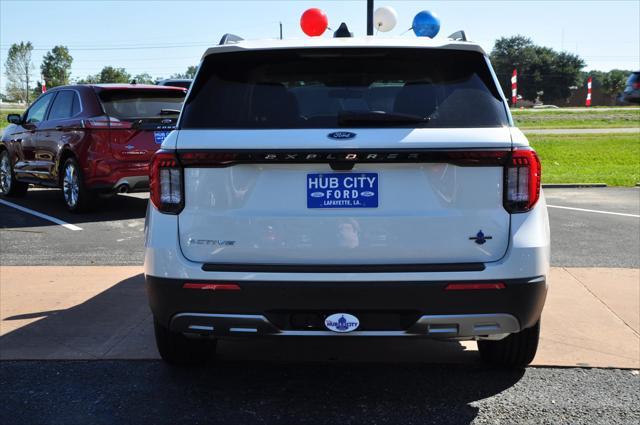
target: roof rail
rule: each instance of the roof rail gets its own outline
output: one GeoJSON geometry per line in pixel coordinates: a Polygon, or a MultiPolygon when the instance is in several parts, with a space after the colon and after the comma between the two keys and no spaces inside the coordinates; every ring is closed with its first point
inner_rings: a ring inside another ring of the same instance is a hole
{"type": "Polygon", "coordinates": [[[465,33],[463,30],[458,30],[460,31],[457,31],[448,36],[449,39],[455,41],[468,41],[465,33]]]}
{"type": "Polygon", "coordinates": [[[222,37],[218,45],[234,44],[240,41],[244,40],[244,39],[236,35],[229,33],[225,33],[222,37]]]}

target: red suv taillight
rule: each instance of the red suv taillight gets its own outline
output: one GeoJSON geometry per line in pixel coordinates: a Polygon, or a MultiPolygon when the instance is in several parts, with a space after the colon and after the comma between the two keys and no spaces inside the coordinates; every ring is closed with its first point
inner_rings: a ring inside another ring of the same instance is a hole
{"type": "Polygon", "coordinates": [[[150,170],[150,198],[153,204],[160,212],[170,214],[178,214],[184,207],[183,178],[183,171],[177,157],[174,153],[163,151],[157,151],[152,159],[150,170]]]}
{"type": "Polygon", "coordinates": [[[512,155],[508,163],[505,167],[505,187],[504,206],[507,211],[511,213],[520,213],[530,211],[538,200],[540,195],[541,179],[541,165],[538,157],[535,151],[530,148],[516,148],[512,153],[512,155]]]}

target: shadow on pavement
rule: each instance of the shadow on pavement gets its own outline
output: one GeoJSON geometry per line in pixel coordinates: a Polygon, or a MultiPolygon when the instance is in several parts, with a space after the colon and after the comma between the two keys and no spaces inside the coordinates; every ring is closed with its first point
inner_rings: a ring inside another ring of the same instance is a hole
{"type": "Polygon", "coordinates": [[[22,390],[34,402],[22,414],[45,423],[81,423],[91,416],[91,423],[182,423],[186,422],[265,423],[470,423],[479,411],[471,403],[497,394],[518,382],[524,372],[489,369],[479,364],[476,351],[467,351],[458,343],[435,342],[426,340],[333,338],[281,340],[277,338],[220,342],[218,359],[207,366],[198,368],[171,367],[158,360],[134,361],[130,359],[157,359],[142,274],[124,280],[80,304],[65,310],[15,315],[4,320],[46,316],[0,337],[0,356],[3,368],[2,391],[19,398],[22,390]],[[77,359],[82,361],[30,362],[7,362],[24,359],[43,360],[77,359]],[[46,394],[34,398],[34,392],[46,394]]]}
{"type": "MultiPolygon", "coordinates": [[[[145,217],[148,200],[147,196],[137,196],[117,195],[107,198],[96,199],[94,208],[87,213],[75,214],[68,211],[63,203],[61,191],[56,189],[30,189],[24,198],[15,198],[1,197],[5,201],[19,205],[56,218],[71,224],[81,225],[83,223],[137,219],[145,217]]],[[[42,219],[19,211],[11,207],[0,204],[0,228],[14,228],[50,226],[55,224],[42,219]]]]}
{"type": "Polygon", "coordinates": [[[158,361],[79,361],[75,362],[3,362],[3,386],[0,391],[4,407],[0,407],[0,417],[11,418],[11,423],[113,424],[118,423],[157,424],[207,423],[232,424],[469,424],[480,414],[478,402],[507,390],[522,378],[524,371],[506,371],[467,366],[374,363],[370,364],[272,364],[260,362],[230,362],[207,368],[172,368],[158,361]],[[17,407],[9,413],[9,406],[17,407]]]}

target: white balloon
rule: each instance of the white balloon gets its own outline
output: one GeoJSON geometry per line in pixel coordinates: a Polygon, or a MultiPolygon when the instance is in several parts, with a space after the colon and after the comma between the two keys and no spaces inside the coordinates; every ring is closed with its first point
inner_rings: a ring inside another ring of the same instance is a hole
{"type": "Polygon", "coordinates": [[[387,32],[393,30],[397,23],[397,14],[395,10],[391,7],[387,6],[383,6],[375,10],[374,15],[374,24],[377,29],[382,32],[387,32]]]}

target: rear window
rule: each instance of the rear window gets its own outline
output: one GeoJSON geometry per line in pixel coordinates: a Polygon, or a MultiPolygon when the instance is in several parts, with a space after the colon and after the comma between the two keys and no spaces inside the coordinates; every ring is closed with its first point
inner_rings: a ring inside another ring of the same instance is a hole
{"type": "Polygon", "coordinates": [[[184,109],[179,128],[230,129],[373,127],[499,127],[508,125],[507,112],[484,56],[478,52],[426,49],[350,49],[290,49],[212,54],[205,58],[184,109]]]}
{"type": "Polygon", "coordinates": [[[121,119],[148,118],[155,118],[166,115],[170,116],[174,116],[178,115],[183,103],[186,92],[181,90],[113,90],[100,91],[99,96],[105,112],[107,115],[121,119]]]}
{"type": "Polygon", "coordinates": [[[191,81],[170,80],[166,81],[163,81],[158,85],[167,86],[179,87],[188,89],[191,85],[191,81]]]}

